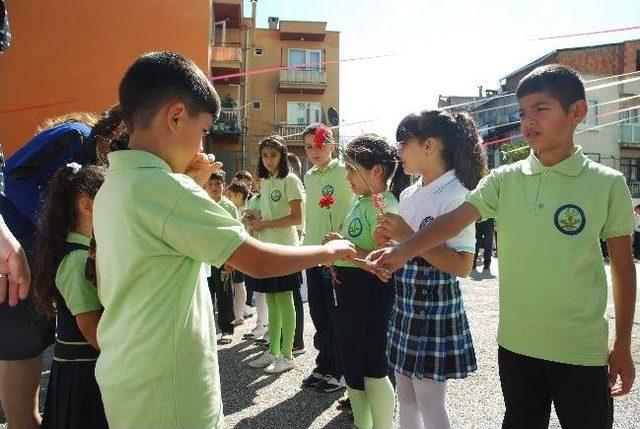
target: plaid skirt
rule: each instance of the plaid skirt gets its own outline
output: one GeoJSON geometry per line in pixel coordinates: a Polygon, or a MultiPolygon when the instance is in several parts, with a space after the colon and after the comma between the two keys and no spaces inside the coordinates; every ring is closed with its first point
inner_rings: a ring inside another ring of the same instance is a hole
{"type": "Polygon", "coordinates": [[[430,266],[422,259],[414,259],[394,274],[395,298],[389,322],[387,352],[391,367],[398,373],[419,379],[427,378],[439,381],[464,378],[477,369],[476,356],[457,278],[449,274],[443,273],[430,266]]]}

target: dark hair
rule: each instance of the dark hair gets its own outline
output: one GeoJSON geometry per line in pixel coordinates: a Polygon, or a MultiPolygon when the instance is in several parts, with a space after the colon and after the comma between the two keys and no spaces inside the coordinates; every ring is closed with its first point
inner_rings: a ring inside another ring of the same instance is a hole
{"type": "Polygon", "coordinates": [[[289,164],[290,170],[299,177],[301,176],[302,170],[302,164],[299,158],[296,154],[290,152],[288,153],[287,154],[287,161],[289,164]]]}
{"type": "Polygon", "coordinates": [[[532,93],[545,92],[559,102],[565,111],[568,111],[570,106],[577,101],[586,99],[585,90],[583,81],[578,72],[570,67],[557,64],[553,64],[535,68],[521,80],[516,91],[516,97],[519,99],[532,93]]]}
{"type": "Polygon", "coordinates": [[[245,170],[241,170],[237,172],[234,177],[239,180],[248,180],[252,181],[253,179],[252,175],[247,171],[245,170]]]}
{"type": "Polygon", "coordinates": [[[36,135],[48,129],[61,124],[77,122],[82,123],[90,127],[94,126],[98,120],[96,114],[89,112],[70,112],[65,114],[53,117],[49,117],[44,120],[36,129],[36,135]]]}
{"type": "Polygon", "coordinates": [[[345,154],[349,161],[360,165],[368,170],[372,168],[376,165],[380,165],[384,168],[385,176],[385,181],[391,177],[391,191],[397,199],[401,193],[409,184],[410,177],[406,175],[397,155],[397,148],[389,143],[385,138],[373,133],[367,133],[354,138],[347,146],[345,150],[345,154]]]}
{"type": "Polygon", "coordinates": [[[61,168],[55,173],[50,183],[47,198],[41,213],[36,239],[34,255],[34,268],[33,285],[35,301],[38,309],[43,313],[49,316],[54,316],[54,300],[56,288],[55,279],[58,267],[64,257],[66,238],[69,233],[76,225],[77,220],[76,203],[78,198],[83,195],[93,199],[104,180],[104,168],[97,166],[87,166],[77,169],[78,165],[72,164],[61,168]]]}
{"type": "Polygon", "coordinates": [[[396,131],[396,139],[400,142],[404,142],[412,136],[422,141],[428,138],[436,138],[442,143],[442,156],[448,169],[453,169],[460,182],[468,189],[474,189],[480,180],[487,172],[487,162],[486,151],[472,119],[467,113],[457,113],[453,114],[440,110],[425,110],[421,112],[409,114],[402,119],[396,131]]]}
{"type": "Polygon", "coordinates": [[[268,147],[275,149],[280,153],[279,169],[277,176],[279,178],[283,178],[287,177],[290,171],[288,162],[287,161],[287,149],[283,138],[278,135],[272,135],[263,139],[259,143],[259,148],[258,177],[262,179],[268,179],[271,175],[264,165],[261,156],[263,148],[268,147]]]}
{"type": "Polygon", "coordinates": [[[232,183],[227,189],[228,192],[231,192],[241,194],[245,202],[251,195],[251,193],[247,187],[247,186],[242,183],[238,182],[234,183],[232,183]]]}
{"type": "Polygon", "coordinates": [[[165,104],[174,101],[180,101],[184,103],[190,116],[195,116],[203,112],[211,114],[215,121],[220,113],[220,100],[211,83],[193,61],[173,52],[164,51],[145,53],[132,64],[125,74],[119,86],[119,99],[122,110],[123,117],[129,132],[133,131],[135,127],[146,128],[157,113],[165,104]]]}
{"type": "Polygon", "coordinates": [[[327,139],[332,143],[334,143],[333,134],[330,128],[325,125],[321,123],[314,123],[309,125],[303,130],[302,135],[303,140],[305,136],[310,135],[315,135],[316,131],[320,129],[323,129],[327,131],[327,139]]]}
{"type": "Polygon", "coordinates": [[[119,150],[128,149],[128,136],[125,125],[121,105],[115,105],[103,113],[94,126],[90,138],[90,143],[95,149],[98,163],[107,165],[107,155],[111,152],[119,150]]]}
{"type": "Polygon", "coordinates": [[[209,179],[209,180],[218,181],[222,182],[224,185],[226,174],[224,170],[218,170],[213,172],[212,173],[209,179]]]}

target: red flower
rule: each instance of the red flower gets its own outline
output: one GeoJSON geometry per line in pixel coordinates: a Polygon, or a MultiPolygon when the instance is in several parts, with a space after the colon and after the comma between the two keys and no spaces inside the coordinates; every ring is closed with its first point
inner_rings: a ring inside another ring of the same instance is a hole
{"type": "Polygon", "coordinates": [[[378,193],[371,196],[374,206],[378,209],[384,214],[384,210],[388,207],[387,206],[384,202],[382,193],[378,193]]]}
{"type": "Polygon", "coordinates": [[[319,205],[321,208],[325,208],[330,209],[333,204],[335,203],[335,198],[331,195],[327,195],[322,197],[321,197],[319,201],[319,205]]]}
{"type": "Polygon", "coordinates": [[[322,127],[319,127],[315,132],[314,137],[314,141],[315,147],[319,149],[323,149],[325,141],[327,140],[329,136],[329,132],[326,128],[322,127]]]}

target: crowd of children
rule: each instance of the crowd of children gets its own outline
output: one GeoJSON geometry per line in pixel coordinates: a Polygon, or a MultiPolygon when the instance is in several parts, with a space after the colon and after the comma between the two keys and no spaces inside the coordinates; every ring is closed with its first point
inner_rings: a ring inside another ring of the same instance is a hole
{"type": "Polygon", "coordinates": [[[234,328],[253,319],[256,327],[243,337],[269,346],[247,366],[277,374],[295,368],[295,355],[303,353],[304,308],[300,291],[305,275],[317,354],[315,367],[301,385],[327,393],[346,388],[356,428],[392,429],[397,397],[400,428],[450,428],[445,399],[447,380],[467,378],[478,366],[458,278],[470,275],[477,254],[474,222],[500,217],[500,275],[499,374],[506,407],[503,428],[547,428],[552,403],[564,428],[612,428],[614,397],[629,392],[635,374],[630,352],[636,281],[630,241],[636,227],[629,191],[621,174],[589,160],[573,142],[573,131],[588,112],[583,83],[577,73],[566,67],[546,65],[522,79],[517,92],[523,131],[533,153],[526,160],[488,172],[486,154],[473,120],[467,114],[432,110],[406,115],[396,129],[397,146],[376,134],[361,134],[340,148],[325,124],[311,124],[302,135],[310,168],[301,179],[301,163],[277,134],[260,140],[256,177],[243,170],[227,181],[221,164],[201,152],[202,140],[220,111],[220,101],[211,83],[192,62],[170,51],[144,54],[127,71],[119,87],[119,113],[124,127],[107,135],[101,143],[108,153],[108,168],[69,163],[54,174],[40,219],[34,255],[34,292],[39,311],[57,320],[53,363],[42,425],[48,428],[221,428],[223,415],[216,345],[233,342],[234,328]],[[599,240],[607,242],[611,261],[616,318],[614,346],[610,351],[605,314],[607,287],[599,240]]]}

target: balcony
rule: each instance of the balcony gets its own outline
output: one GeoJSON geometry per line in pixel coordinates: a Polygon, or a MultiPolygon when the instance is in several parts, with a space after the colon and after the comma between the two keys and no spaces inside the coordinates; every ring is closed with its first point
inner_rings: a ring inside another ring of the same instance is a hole
{"type": "Polygon", "coordinates": [[[212,5],[213,11],[213,21],[226,21],[228,28],[240,28],[242,24],[243,8],[243,0],[214,0],[212,5]]]}
{"type": "Polygon", "coordinates": [[[326,22],[292,21],[280,21],[280,25],[279,27],[281,40],[312,41],[324,41],[326,34],[326,22]]]}
{"type": "Polygon", "coordinates": [[[630,146],[635,147],[640,146],[640,123],[622,123],[620,126],[620,130],[619,143],[623,146],[630,146]]]}
{"type": "Polygon", "coordinates": [[[303,145],[303,140],[302,133],[308,125],[306,124],[280,124],[277,128],[277,134],[283,137],[285,141],[288,145],[303,145]]]}
{"type": "Polygon", "coordinates": [[[640,198],[640,182],[627,182],[632,198],[640,198]]]}
{"type": "Polygon", "coordinates": [[[323,94],[327,86],[327,78],[325,70],[311,69],[297,69],[283,70],[280,71],[279,84],[279,93],[310,94],[323,94]]]}
{"type": "Polygon", "coordinates": [[[239,150],[241,137],[243,132],[241,117],[241,111],[237,108],[222,108],[221,111],[220,116],[211,129],[207,141],[218,149],[223,148],[226,150],[239,150]]]}
{"type": "MultiPolygon", "coordinates": [[[[242,54],[242,50],[239,44],[228,44],[216,44],[210,46],[211,68],[211,75],[216,78],[223,76],[237,74],[241,72],[242,54]]],[[[215,79],[213,82],[218,85],[223,84],[240,84],[241,80],[239,76],[233,76],[233,77],[222,79],[215,79]]]]}

